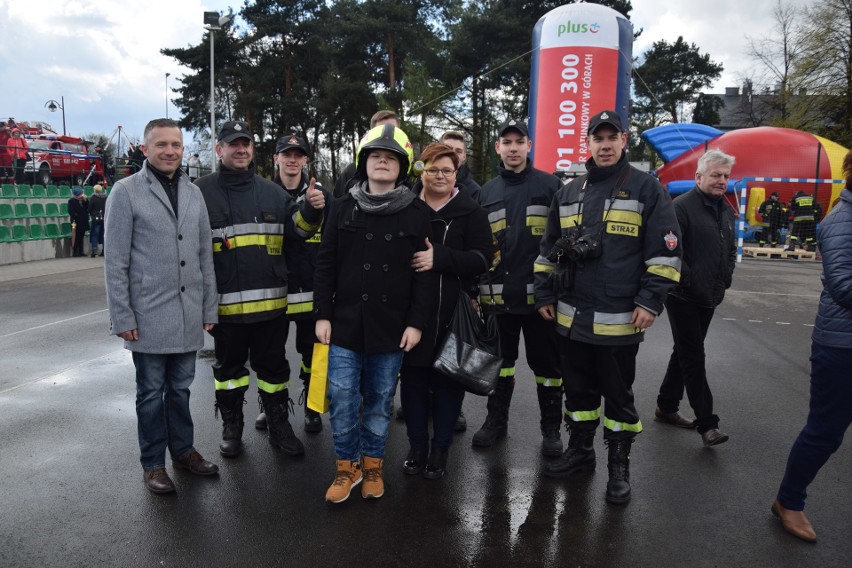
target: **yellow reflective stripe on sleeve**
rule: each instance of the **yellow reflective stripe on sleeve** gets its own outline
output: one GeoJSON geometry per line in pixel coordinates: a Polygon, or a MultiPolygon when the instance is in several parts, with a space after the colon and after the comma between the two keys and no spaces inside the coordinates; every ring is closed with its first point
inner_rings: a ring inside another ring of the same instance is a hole
{"type": "Polygon", "coordinates": [[[534,273],[552,273],[555,269],[555,265],[554,265],[548,261],[544,262],[540,262],[536,261],[533,266],[534,270],[534,273]]]}
{"type": "Polygon", "coordinates": [[[634,423],[617,422],[604,416],[603,425],[604,427],[614,432],[628,432],[639,433],[643,430],[641,421],[634,423]]]}
{"type": "Polygon", "coordinates": [[[680,271],[675,268],[669,266],[657,265],[651,265],[646,268],[648,272],[674,281],[675,282],[679,282],[681,276],[680,271]]]}
{"type": "Polygon", "coordinates": [[[502,377],[514,377],[516,368],[514,366],[512,367],[508,367],[502,368],[501,367],[499,376],[502,377]]]}
{"type": "Polygon", "coordinates": [[[611,313],[595,312],[594,316],[593,333],[597,335],[610,336],[621,336],[632,335],[641,332],[630,322],[634,312],[611,313]]]}
{"type": "Polygon", "coordinates": [[[302,237],[306,238],[319,229],[321,223],[313,224],[306,221],[299,210],[294,213],[293,218],[296,228],[296,232],[302,237]]]}
{"type": "Polygon", "coordinates": [[[307,292],[295,293],[287,295],[287,314],[291,315],[309,312],[313,310],[313,294],[312,290],[307,292]]]}
{"type": "Polygon", "coordinates": [[[529,283],[526,285],[527,299],[527,304],[531,305],[535,303],[535,299],[534,294],[535,290],[534,287],[534,283],[529,283]]]}
{"type": "Polygon", "coordinates": [[[258,390],[271,394],[277,393],[289,389],[289,381],[284,383],[276,384],[270,383],[259,378],[258,377],[257,382],[258,390]]]}
{"type": "Polygon", "coordinates": [[[541,376],[536,376],[535,379],[537,384],[547,387],[560,387],[564,384],[562,378],[549,378],[541,376]]]}
{"type": "Polygon", "coordinates": [[[214,379],[215,391],[221,391],[234,390],[238,388],[247,387],[249,384],[250,378],[249,374],[235,379],[230,379],[226,381],[221,381],[214,379]]]}
{"type": "Polygon", "coordinates": [[[557,301],[557,313],[556,318],[557,324],[567,328],[571,328],[573,324],[573,317],[576,311],[574,307],[562,301],[557,301]]]}
{"type": "Polygon", "coordinates": [[[300,368],[302,373],[305,373],[310,374],[312,369],[305,364],[305,360],[302,360],[300,364],[300,368]]]}
{"type": "Polygon", "coordinates": [[[501,219],[490,224],[491,230],[493,234],[506,229],[506,219],[501,219]]]}
{"type": "Polygon", "coordinates": [[[493,234],[506,229],[506,212],[504,208],[499,210],[488,213],[488,220],[493,234]]]}
{"type": "Polygon", "coordinates": [[[479,289],[480,295],[480,303],[483,305],[487,305],[491,304],[500,305],[504,305],[504,299],[502,295],[503,288],[503,284],[495,284],[490,287],[487,285],[480,285],[479,289]],[[493,297],[490,295],[491,290],[495,291],[493,297]]]}
{"type": "Polygon", "coordinates": [[[598,409],[587,411],[577,411],[565,409],[564,414],[570,419],[575,422],[590,421],[599,420],[601,413],[601,407],[596,408],[598,409]]]}
{"type": "Polygon", "coordinates": [[[269,254],[281,254],[280,251],[283,244],[283,235],[279,234],[248,234],[246,235],[237,235],[229,237],[229,249],[224,249],[222,242],[213,242],[213,252],[215,253],[240,247],[251,246],[266,246],[271,249],[278,250],[269,254]]]}

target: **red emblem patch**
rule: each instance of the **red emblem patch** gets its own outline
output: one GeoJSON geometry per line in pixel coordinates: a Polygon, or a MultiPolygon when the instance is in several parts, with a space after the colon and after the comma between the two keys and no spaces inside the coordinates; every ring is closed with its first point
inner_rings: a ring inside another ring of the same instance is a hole
{"type": "Polygon", "coordinates": [[[667,235],[664,236],[664,240],[668,250],[673,251],[677,248],[678,244],[678,239],[676,235],[670,230],[667,235]]]}

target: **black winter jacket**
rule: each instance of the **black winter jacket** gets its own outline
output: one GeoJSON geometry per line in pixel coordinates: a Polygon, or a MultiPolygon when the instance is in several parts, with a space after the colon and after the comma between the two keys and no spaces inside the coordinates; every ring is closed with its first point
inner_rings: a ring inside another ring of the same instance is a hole
{"type": "Polygon", "coordinates": [[[493,248],[490,228],[485,211],[468,196],[460,192],[439,210],[432,212],[430,241],[433,247],[433,273],[438,274],[438,309],[431,314],[434,320],[416,347],[405,356],[404,364],[422,367],[430,367],[434,359],[436,346],[443,340],[456,307],[460,291],[476,290],[476,278],[487,270],[486,262],[492,258],[493,248]]]}
{"type": "Polygon", "coordinates": [[[331,343],[353,351],[370,354],[398,351],[404,330],[410,326],[425,332],[433,318],[437,301],[437,277],[432,271],[417,273],[411,267],[412,254],[426,248],[425,240],[430,234],[430,208],[417,198],[400,212],[389,215],[368,214],[361,210],[352,196],[348,194],[335,201],[326,223],[314,273],[314,303],[316,320],[331,320],[331,343]]]}
{"type": "Polygon", "coordinates": [[[723,198],[717,201],[706,196],[699,188],[695,187],[690,191],[674,199],[675,210],[681,230],[683,251],[680,283],[670,294],[685,301],[705,307],[716,307],[722,302],[726,289],[730,287],[736,262],[736,243],[734,231],[735,216],[729,203],[723,198]]]}

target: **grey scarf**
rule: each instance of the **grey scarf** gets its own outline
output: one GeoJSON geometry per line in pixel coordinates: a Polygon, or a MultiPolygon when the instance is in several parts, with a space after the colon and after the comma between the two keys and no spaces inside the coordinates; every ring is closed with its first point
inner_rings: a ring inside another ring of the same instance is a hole
{"type": "Polygon", "coordinates": [[[379,215],[390,215],[399,212],[411,203],[416,197],[414,193],[404,185],[400,185],[388,192],[383,194],[372,194],[367,191],[367,181],[361,181],[351,188],[349,191],[361,209],[368,213],[379,215]]]}

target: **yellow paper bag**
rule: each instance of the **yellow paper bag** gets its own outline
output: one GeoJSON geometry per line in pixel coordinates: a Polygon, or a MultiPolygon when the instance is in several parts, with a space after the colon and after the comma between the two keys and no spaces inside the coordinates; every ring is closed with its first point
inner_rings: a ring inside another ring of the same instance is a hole
{"type": "Polygon", "coordinates": [[[327,377],[329,345],[320,343],[315,343],[313,349],[310,384],[307,403],[308,408],[320,413],[327,413],[329,409],[328,388],[328,375],[327,377]]]}

